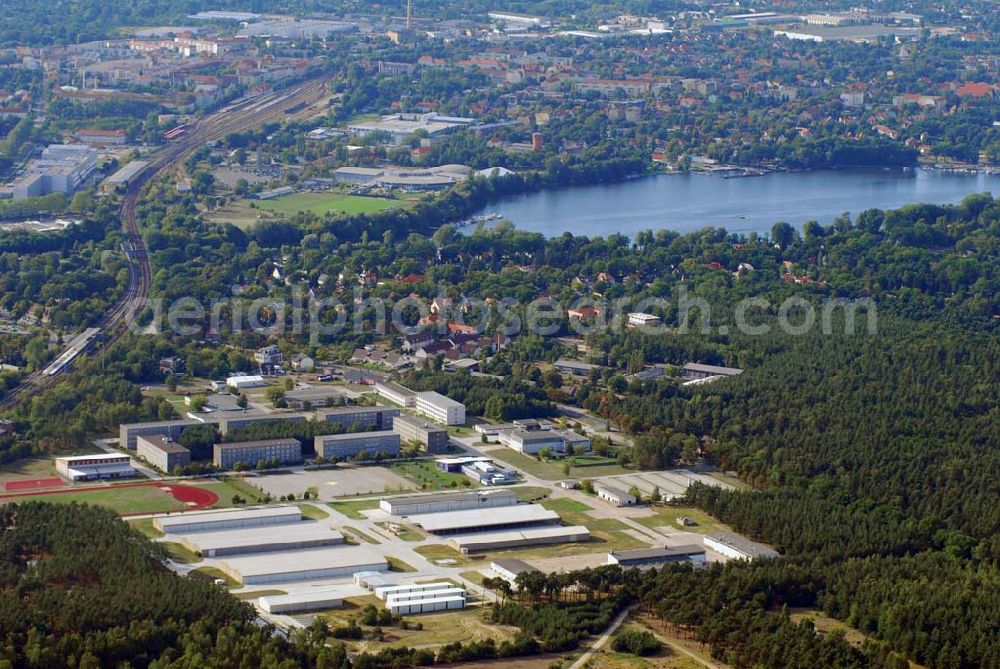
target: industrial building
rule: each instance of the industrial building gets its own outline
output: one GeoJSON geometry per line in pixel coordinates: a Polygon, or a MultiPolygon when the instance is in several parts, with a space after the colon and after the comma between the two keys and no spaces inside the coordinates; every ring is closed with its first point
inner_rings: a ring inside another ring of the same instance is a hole
{"type": "Polygon", "coordinates": [[[357,572],[353,575],[354,584],[359,586],[370,592],[374,592],[377,588],[390,585],[396,585],[395,581],[387,577],[384,573],[375,571],[363,571],[357,572]]]}
{"type": "Polygon", "coordinates": [[[535,504],[518,504],[518,505],[491,508],[488,514],[479,509],[412,515],[408,516],[408,520],[428,532],[438,535],[445,535],[476,532],[495,531],[506,529],[518,529],[542,525],[558,524],[560,518],[557,513],[535,504]]]}
{"type": "Polygon", "coordinates": [[[119,447],[130,450],[137,450],[137,436],[159,435],[176,441],[186,428],[203,424],[199,421],[193,420],[174,420],[172,421],[165,421],[123,424],[119,425],[119,447]]]}
{"type": "Polygon", "coordinates": [[[279,554],[263,554],[229,559],[219,564],[220,569],[232,578],[245,585],[251,585],[320,579],[328,579],[348,577],[359,571],[388,571],[388,563],[379,553],[362,546],[351,546],[332,549],[315,549],[291,551],[279,554]]]}
{"type": "Polygon", "coordinates": [[[619,551],[609,551],[607,558],[607,565],[617,565],[624,569],[643,569],[660,567],[665,564],[688,562],[699,564],[705,562],[705,551],[703,547],[694,545],[640,549],[619,551]]]}
{"type": "Polygon", "coordinates": [[[415,406],[416,411],[433,420],[446,425],[463,425],[465,421],[465,405],[452,399],[433,391],[416,393],[415,406]]]}
{"type": "Polygon", "coordinates": [[[136,160],[132,160],[105,180],[102,187],[110,189],[120,186],[128,186],[149,165],[149,161],[136,160]]]}
{"type": "Polygon", "coordinates": [[[540,571],[523,560],[517,559],[500,559],[492,561],[490,567],[492,571],[502,578],[513,584],[516,580],[517,576],[522,573],[532,573],[540,571]]]}
{"type": "Polygon", "coordinates": [[[259,375],[235,375],[227,378],[226,383],[227,387],[234,390],[241,390],[265,387],[267,384],[263,377],[259,375]]]}
{"type": "Polygon", "coordinates": [[[336,388],[330,387],[320,387],[318,388],[311,388],[288,391],[284,394],[283,398],[289,408],[298,409],[309,407],[321,407],[334,406],[338,404],[344,404],[344,394],[336,388]]]}
{"type": "Polygon", "coordinates": [[[197,532],[179,537],[178,541],[185,547],[206,557],[216,557],[315,548],[345,544],[343,535],[320,522],[302,522],[284,524],[279,528],[272,526],[263,526],[248,528],[234,528],[225,530],[197,532]]]}
{"type": "Polygon", "coordinates": [[[397,457],[400,453],[400,435],[392,431],[377,431],[315,436],[314,443],[316,453],[326,459],[336,459],[343,460],[355,458],[361,454],[367,454],[367,459],[374,459],[378,453],[383,457],[397,457]]]}
{"type": "Polygon", "coordinates": [[[316,420],[337,424],[346,430],[355,432],[369,429],[380,430],[391,430],[395,428],[395,420],[400,414],[400,409],[393,407],[339,407],[341,408],[321,409],[316,411],[316,420]]]}
{"type": "Polygon", "coordinates": [[[561,372],[579,376],[589,376],[592,372],[601,370],[601,366],[599,365],[564,359],[559,359],[554,364],[555,369],[561,372]]]}
{"type": "Polygon", "coordinates": [[[205,532],[299,523],[302,519],[301,510],[295,506],[268,506],[248,509],[233,509],[191,512],[173,515],[161,515],[153,518],[154,527],[164,533],[186,534],[193,532],[205,532]]]}
{"type": "Polygon", "coordinates": [[[238,463],[243,463],[251,467],[255,466],[260,461],[271,461],[276,460],[282,464],[290,464],[299,463],[303,460],[301,443],[296,439],[290,438],[227,443],[218,443],[213,446],[213,461],[216,466],[223,469],[231,469],[238,463]]]}
{"type": "Polygon", "coordinates": [[[390,584],[374,588],[373,591],[376,597],[382,600],[387,600],[388,597],[403,594],[411,594],[444,589],[456,586],[451,581],[439,581],[437,582],[424,583],[390,584]]]}
{"type": "Polygon", "coordinates": [[[432,454],[447,452],[449,448],[450,440],[447,430],[418,418],[410,416],[398,416],[393,419],[392,429],[397,432],[402,440],[408,442],[412,441],[419,442],[427,453],[432,454]]]}
{"type": "Polygon", "coordinates": [[[384,174],[384,169],[360,167],[347,166],[338,168],[334,172],[334,179],[339,182],[344,183],[360,185],[369,185],[374,183],[376,179],[384,174]]]}
{"type": "Polygon", "coordinates": [[[387,605],[390,609],[394,604],[401,603],[411,602],[419,600],[436,599],[444,597],[460,597],[465,598],[467,593],[465,589],[454,585],[449,582],[435,589],[416,592],[409,592],[390,594],[385,599],[387,605]]]}
{"type": "Polygon", "coordinates": [[[499,443],[521,453],[528,455],[535,455],[546,449],[554,454],[563,454],[569,452],[571,446],[574,453],[581,453],[589,451],[591,447],[591,442],[589,438],[569,430],[529,429],[497,429],[496,434],[499,443]]]}
{"type": "Polygon", "coordinates": [[[421,131],[429,137],[445,134],[457,128],[470,126],[475,123],[475,119],[446,117],[440,116],[435,113],[413,114],[401,113],[383,116],[376,120],[368,120],[349,123],[345,128],[351,133],[362,136],[377,132],[385,132],[391,135],[393,144],[398,145],[402,144],[417,132],[421,131]]]}
{"type": "Polygon", "coordinates": [[[71,195],[79,189],[96,168],[98,153],[87,145],[76,145],[54,144],[43,150],[41,157],[29,163],[25,174],[13,184],[13,200],[21,200],[32,197],[39,197],[53,193],[60,193],[71,195]]]}
{"type": "Polygon", "coordinates": [[[680,370],[680,376],[684,378],[693,379],[702,379],[717,376],[735,376],[743,373],[742,369],[695,363],[685,363],[680,370]]]}
{"type": "Polygon", "coordinates": [[[408,516],[475,509],[495,508],[516,505],[518,501],[516,492],[507,490],[419,495],[380,500],[380,508],[389,514],[395,516],[408,516]]]}
{"type": "Polygon", "coordinates": [[[601,499],[609,503],[619,507],[633,505],[637,503],[636,496],[620,488],[603,483],[595,483],[593,487],[595,494],[601,499]]]}
{"type": "Polygon", "coordinates": [[[272,615],[283,614],[301,613],[339,608],[343,605],[343,600],[349,597],[363,596],[366,592],[361,587],[348,585],[329,588],[322,588],[306,592],[282,595],[271,595],[258,598],[258,606],[267,613],[272,615]]]}
{"type": "Polygon", "coordinates": [[[190,451],[177,443],[168,436],[156,435],[141,435],[136,438],[137,455],[164,473],[171,473],[177,468],[187,466],[191,461],[190,451]]]}
{"type": "Polygon", "coordinates": [[[581,542],[590,541],[590,530],[584,526],[564,526],[548,524],[538,527],[528,527],[502,531],[469,533],[449,538],[448,543],[456,550],[464,554],[483,552],[540,545],[581,542]]]}
{"type": "Polygon", "coordinates": [[[389,381],[377,381],[374,386],[376,394],[387,400],[403,407],[411,408],[415,406],[417,393],[397,383],[389,381]]]}
{"type": "Polygon", "coordinates": [[[109,454],[97,454],[93,455],[71,456],[58,457],[55,461],[55,467],[58,474],[69,481],[85,481],[89,480],[122,478],[135,476],[136,472],[132,467],[129,455],[109,454]]]}
{"type": "Polygon", "coordinates": [[[773,559],[781,556],[778,552],[762,544],[750,540],[738,534],[730,532],[716,532],[708,534],[703,537],[704,546],[720,554],[733,559],[739,559],[751,561],[759,559],[773,559]]]}
{"type": "Polygon", "coordinates": [[[515,482],[517,479],[517,472],[512,469],[507,469],[496,466],[490,459],[480,459],[478,460],[461,466],[461,472],[474,481],[482,485],[503,485],[515,482]]]}
{"type": "Polygon", "coordinates": [[[393,615],[409,615],[436,612],[447,610],[457,610],[465,608],[466,600],[463,596],[453,595],[447,596],[418,599],[399,602],[390,602],[386,606],[393,615]]]}

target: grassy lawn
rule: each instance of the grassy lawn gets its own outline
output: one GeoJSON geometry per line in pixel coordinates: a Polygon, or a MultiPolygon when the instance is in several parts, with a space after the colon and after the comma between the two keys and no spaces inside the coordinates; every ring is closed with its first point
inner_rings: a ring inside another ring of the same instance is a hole
{"type": "Polygon", "coordinates": [[[395,572],[413,572],[418,571],[413,567],[399,558],[389,556],[386,558],[389,565],[389,570],[395,572]]]}
{"type": "Polygon", "coordinates": [[[139,513],[153,513],[179,510],[187,508],[184,504],[176,500],[168,493],[155,486],[135,486],[131,487],[109,486],[105,489],[77,492],[69,492],[46,495],[34,495],[5,499],[1,503],[9,502],[42,501],[56,503],[85,503],[109,508],[120,514],[139,513]]]}
{"type": "MultiPolygon", "coordinates": [[[[568,478],[563,469],[564,460],[558,460],[540,461],[533,457],[527,456],[507,448],[492,449],[486,454],[500,461],[505,462],[527,473],[544,480],[554,481],[568,478]]],[[[570,472],[569,477],[576,478],[587,478],[600,476],[624,474],[629,473],[626,469],[617,464],[612,460],[607,460],[608,464],[582,467],[573,467],[570,472]]],[[[578,457],[591,459],[597,456],[579,456],[578,457]]]]}
{"type": "Polygon", "coordinates": [[[201,483],[196,483],[197,487],[202,487],[215,493],[220,498],[213,508],[227,508],[233,506],[232,499],[235,494],[246,500],[248,504],[260,503],[264,496],[262,492],[238,477],[225,477],[221,480],[201,483]]]}
{"type": "Polygon", "coordinates": [[[175,562],[183,564],[191,564],[201,562],[202,558],[179,543],[175,542],[158,542],[166,551],[169,557],[175,562]]]}
{"type": "Polygon", "coordinates": [[[460,572],[460,575],[467,580],[477,585],[482,586],[483,582],[486,577],[479,571],[472,570],[460,572]]]}
{"type": "Polygon", "coordinates": [[[131,526],[148,538],[155,539],[165,535],[153,525],[153,519],[149,518],[143,518],[141,519],[132,519],[127,521],[131,526]]]}
{"type": "Polygon", "coordinates": [[[407,206],[407,203],[397,200],[382,198],[347,195],[331,193],[298,193],[256,203],[259,209],[285,215],[293,215],[301,211],[308,211],[321,216],[327,213],[366,214],[407,206]]]}
{"type": "Polygon", "coordinates": [[[659,506],[651,507],[656,511],[656,515],[652,516],[634,518],[635,521],[647,527],[653,528],[668,526],[674,528],[701,534],[720,531],[730,531],[729,527],[715,519],[697,507],[677,506],[659,506]],[[687,516],[695,521],[696,525],[686,527],[677,522],[677,517],[687,516]]]}
{"type": "Polygon", "coordinates": [[[427,614],[407,617],[411,623],[418,622],[423,626],[422,630],[403,630],[398,627],[383,627],[384,637],[382,641],[367,640],[348,643],[351,650],[374,652],[387,648],[408,647],[436,647],[455,642],[467,643],[492,638],[498,643],[513,638],[517,628],[495,625],[484,621],[478,608],[442,613],[427,614]]]}
{"type": "Polygon", "coordinates": [[[561,498],[543,500],[539,503],[545,508],[558,513],[563,520],[572,525],[585,525],[589,526],[595,523],[595,520],[585,513],[591,510],[591,507],[583,503],[572,499],[561,498]]]}
{"type": "Polygon", "coordinates": [[[551,494],[551,490],[547,488],[535,486],[517,486],[509,489],[516,493],[517,497],[520,502],[535,502],[546,498],[551,494]]]}
{"type": "Polygon", "coordinates": [[[388,466],[390,470],[406,479],[411,481],[424,490],[459,489],[475,487],[472,481],[462,474],[439,471],[433,462],[424,461],[397,462],[388,466]]]}
{"type": "Polygon", "coordinates": [[[393,533],[389,528],[389,523],[385,522],[379,522],[375,524],[386,531],[386,533],[403,541],[412,542],[422,541],[424,539],[424,535],[414,526],[410,525],[402,525],[402,530],[397,533],[393,533]]]}
{"type": "Polygon", "coordinates": [[[195,569],[188,573],[188,577],[198,580],[213,582],[217,579],[221,579],[225,581],[226,587],[231,589],[242,587],[241,584],[217,568],[209,566],[204,566],[195,569]]]}
{"type": "Polygon", "coordinates": [[[374,499],[368,500],[336,502],[327,503],[330,508],[351,519],[358,520],[364,520],[366,517],[359,512],[366,510],[371,510],[379,508],[379,500],[374,499]]]}
{"type": "Polygon", "coordinates": [[[344,526],[339,529],[349,536],[369,544],[379,544],[379,541],[367,534],[356,528],[348,526],[344,526]]]}
{"type": "Polygon", "coordinates": [[[434,563],[440,560],[454,560],[456,565],[465,566],[472,564],[468,557],[448,546],[443,544],[431,544],[417,547],[412,550],[434,563]]]}
{"type": "Polygon", "coordinates": [[[242,592],[234,593],[235,597],[241,600],[250,600],[262,597],[284,595],[288,592],[281,590],[260,590],[258,591],[242,592]]]}
{"type": "Polygon", "coordinates": [[[299,508],[302,512],[303,517],[310,520],[321,520],[329,517],[329,513],[320,508],[310,504],[299,504],[299,508]]]}

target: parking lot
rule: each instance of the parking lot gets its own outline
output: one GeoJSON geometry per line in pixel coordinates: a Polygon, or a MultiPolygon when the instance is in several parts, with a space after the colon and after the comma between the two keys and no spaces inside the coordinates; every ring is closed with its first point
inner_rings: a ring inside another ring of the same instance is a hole
{"type": "Polygon", "coordinates": [[[275,498],[293,494],[299,499],[306,490],[314,489],[318,495],[318,499],[326,501],[342,497],[358,495],[411,490],[415,488],[414,484],[383,467],[359,467],[316,470],[285,470],[279,473],[261,474],[245,480],[275,498]]]}

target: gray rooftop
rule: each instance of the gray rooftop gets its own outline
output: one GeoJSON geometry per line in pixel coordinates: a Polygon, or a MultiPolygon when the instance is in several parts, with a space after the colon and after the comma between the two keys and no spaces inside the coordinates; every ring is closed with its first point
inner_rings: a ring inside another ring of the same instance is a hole
{"type": "Polygon", "coordinates": [[[780,557],[779,553],[773,549],[762,544],[753,541],[739,534],[731,532],[716,532],[705,535],[705,538],[713,540],[721,544],[731,548],[752,558],[773,558],[780,557]]]}

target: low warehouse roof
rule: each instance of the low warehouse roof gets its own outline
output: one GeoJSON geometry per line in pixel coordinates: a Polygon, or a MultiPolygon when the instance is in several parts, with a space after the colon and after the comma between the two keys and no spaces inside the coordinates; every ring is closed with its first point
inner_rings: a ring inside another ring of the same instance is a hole
{"type": "Polygon", "coordinates": [[[522,505],[506,506],[415,515],[409,516],[409,520],[429,532],[472,530],[483,527],[546,522],[544,521],[558,522],[560,515],[541,506],[540,505],[522,505]]]}

